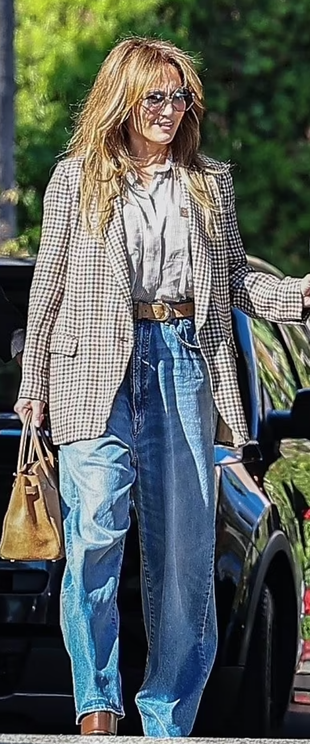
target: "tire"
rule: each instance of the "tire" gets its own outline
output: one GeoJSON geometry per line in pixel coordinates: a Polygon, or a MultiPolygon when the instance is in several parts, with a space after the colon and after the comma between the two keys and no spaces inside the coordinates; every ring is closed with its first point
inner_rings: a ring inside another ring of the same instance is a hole
{"type": "Polygon", "coordinates": [[[271,593],[267,585],[263,584],[257,608],[249,649],[238,707],[234,719],[233,728],[238,736],[253,738],[261,738],[270,736],[274,728],[276,720],[276,674],[277,648],[275,604],[271,593]]]}

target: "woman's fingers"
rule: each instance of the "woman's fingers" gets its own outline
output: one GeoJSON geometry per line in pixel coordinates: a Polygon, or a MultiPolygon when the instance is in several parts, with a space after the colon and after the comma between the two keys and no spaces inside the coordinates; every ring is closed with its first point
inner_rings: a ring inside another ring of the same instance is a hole
{"type": "Polygon", "coordinates": [[[35,426],[38,427],[42,424],[44,417],[44,413],[45,403],[41,401],[37,400],[33,400],[35,401],[32,401],[32,420],[35,426]]]}
{"type": "Polygon", "coordinates": [[[32,420],[35,426],[39,427],[42,423],[44,416],[45,402],[38,400],[32,400],[24,398],[19,398],[16,403],[13,410],[17,413],[23,423],[28,410],[32,411],[32,420]]]}

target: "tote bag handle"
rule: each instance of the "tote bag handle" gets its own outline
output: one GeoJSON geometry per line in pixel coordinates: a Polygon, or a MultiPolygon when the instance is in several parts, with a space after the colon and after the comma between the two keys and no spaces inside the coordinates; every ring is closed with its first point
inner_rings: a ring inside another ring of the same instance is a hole
{"type": "Polygon", "coordinates": [[[50,475],[46,459],[46,455],[52,468],[54,467],[54,457],[47,437],[42,427],[38,429],[35,427],[32,421],[32,411],[28,410],[26,413],[22,429],[17,464],[17,473],[19,473],[27,462],[30,463],[33,461],[35,453],[36,453],[42,469],[49,481],[50,475]],[[30,439],[27,460],[26,457],[26,450],[29,431],[30,431],[30,439]],[[38,432],[40,432],[40,438],[39,436],[38,432]]]}

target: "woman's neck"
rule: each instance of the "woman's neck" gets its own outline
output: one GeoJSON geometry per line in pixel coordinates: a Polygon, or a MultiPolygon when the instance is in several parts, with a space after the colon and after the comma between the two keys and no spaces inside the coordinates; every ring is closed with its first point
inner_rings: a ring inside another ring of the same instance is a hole
{"type": "Polygon", "coordinates": [[[129,149],[130,153],[142,168],[151,168],[154,166],[165,163],[169,152],[169,146],[147,141],[143,138],[130,137],[129,149]]]}
{"type": "Polygon", "coordinates": [[[165,165],[169,152],[169,147],[157,147],[155,148],[142,148],[138,149],[131,148],[131,153],[133,156],[135,163],[135,170],[140,180],[146,188],[149,186],[158,167],[158,165],[165,165]]]}

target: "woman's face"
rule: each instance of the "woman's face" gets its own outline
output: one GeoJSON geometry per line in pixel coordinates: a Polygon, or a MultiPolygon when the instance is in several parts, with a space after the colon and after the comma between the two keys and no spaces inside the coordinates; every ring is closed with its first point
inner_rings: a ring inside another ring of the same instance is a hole
{"type": "Polygon", "coordinates": [[[157,79],[155,78],[152,88],[146,92],[142,100],[133,107],[127,123],[130,142],[137,146],[140,140],[141,145],[146,143],[165,146],[169,145],[172,141],[181,122],[184,115],[185,111],[177,111],[173,106],[171,100],[164,101],[159,111],[152,111],[153,105],[152,100],[156,101],[156,95],[163,93],[166,97],[170,97],[177,89],[182,88],[182,81],[179,72],[173,65],[167,64],[160,73],[157,79]]]}

